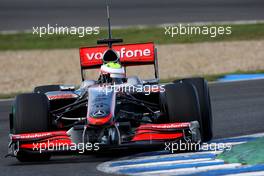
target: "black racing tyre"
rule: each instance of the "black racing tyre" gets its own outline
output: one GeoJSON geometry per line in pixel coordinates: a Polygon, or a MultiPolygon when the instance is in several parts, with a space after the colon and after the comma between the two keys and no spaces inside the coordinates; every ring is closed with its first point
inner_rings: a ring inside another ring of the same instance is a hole
{"type": "Polygon", "coordinates": [[[43,85],[45,86],[41,86],[35,87],[33,92],[36,93],[44,93],[52,91],[60,91],[60,85],[43,85]]]}
{"type": "MultiPolygon", "coordinates": [[[[29,93],[27,94],[22,94],[17,96],[14,102],[12,116],[12,132],[15,134],[25,133],[42,132],[48,131],[49,127],[49,105],[48,100],[45,94],[38,93],[29,93]]],[[[49,154],[33,153],[29,153],[21,151],[20,150],[17,154],[17,159],[22,162],[41,161],[46,161],[50,159],[51,155],[49,154]]]]}
{"type": "Polygon", "coordinates": [[[160,94],[161,98],[160,100],[162,105],[161,106],[161,111],[166,114],[168,118],[168,122],[172,123],[173,122],[185,122],[196,121],[200,122],[201,121],[200,114],[199,103],[198,99],[197,94],[194,88],[191,84],[187,84],[182,82],[177,82],[179,83],[165,85],[165,92],[161,93],[160,94]]]}
{"type": "Polygon", "coordinates": [[[212,116],[211,103],[209,89],[207,82],[202,78],[199,77],[195,78],[189,78],[173,81],[176,83],[180,81],[192,84],[195,87],[198,94],[199,101],[201,113],[202,122],[201,127],[202,125],[202,131],[203,141],[206,142],[211,140],[213,136],[213,130],[212,126],[213,122],[212,116]]]}
{"type": "Polygon", "coordinates": [[[40,94],[34,93],[29,93],[25,94],[22,94],[17,96],[14,101],[12,118],[13,126],[13,133],[17,134],[21,133],[42,132],[48,131],[49,127],[49,103],[47,98],[44,94],[38,93],[40,94]]]}

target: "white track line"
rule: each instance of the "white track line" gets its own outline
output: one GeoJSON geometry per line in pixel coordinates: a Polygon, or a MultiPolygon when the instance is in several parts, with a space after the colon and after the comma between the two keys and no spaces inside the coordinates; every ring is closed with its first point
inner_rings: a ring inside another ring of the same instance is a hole
{"type": "Polygon", "coordinates": [[[168,176],[173,175],[184,175],[193,174],[197,173],[202,172],[213,170],[222,169],[228,169],[235,168],[241,166],[241,164],[237,163],[233,163],[235,164],[231,164],[217,165],[212,166],[194,167],[190,168],[176,169],[165,170],[155,171],[145,172],[133,174],[129,174],[132,175],[144,176],[148,175],[155,176],[160,176],[164,175],[168,176]]]}
{"type": "Polygon", "coordinates": [[[263,176],[264,175],[264,171],[257,171],[255,172],[246,172],[237,174],[233,174],[223,175],[226,176],[263,176]]]}
{"type": "Polygon", "coordinates": [[[112,166],[113,170],[117,171],[121,169],[126,169],[138,167],[146,168],[150,166],[157,166],[157,167],[166,165],[165,166],[181,164],[193,164],[204,163],[219,162],[223,162],[223,160],[217,159],[208,158],[204,158],[202,159],[195,159],[183,160],[167,161],[156,162],[144,163],[129,165],[119,166],[113,167],[112,166]]]}
{"type": "MultiPolygon", "coordinates": [[[[264,78],[256,78],[252,79],[247,79],[239,80],[225,81],[220,81],[222,82],[218,81],[215,81],[209,82],[209,85],[213,84],[211,85],[218,84],[226,84],[234,82],[243,82],[250,81],[263,80],[264,78]]],[[[228,75],[230,74],[225,74],[228,75]]]]}
{"type": "MultiPolygon", "coordinates": [[[[112,26],[113,29],[120,29],[135,28],[140,28],[142,29],[152,27],[158,27],[173,26],[180,25],[178,24],[186,25],[188,24],[197,26],[208,25],[225,25],[242,24],[253,24],[264,23],[264,20],[238,20],[236,21],[225,21],[207,22],[203,21],[197,22],[186,22],[170,23],[166,23],[154,25],[132,25],[116,26],[112,26]]],[[[8,30],[0,31],[0,34],[9,34],[26,33],[32,33],[32,29],[28,29],[24,30],[8,30]]],[[[106,29],[106,27],[100,27],[100,29],[106,29]]]]}
{"type": "Polygon", "coordinates": [[[7,99],[0,99],[0,102],[11,101],[15,100],[13,99],[15,98],[9,98],[7,99]]]}
{"type": "MultiPolygon", "coordinates": [[[[207,164],[219,162],[223,162],[223,160],[209,160],[205,161],[197,161],[186,163],[175,163],[171,161],[172,162],[166,162],[167,167],[168,166],[172,166],[171,165],[177,166],[177,164],[200,164],[203,163],[203,164],[207,164]]],[[[120,170],[126,169],[130,169],[137,168],[136,164],[135,166],[126,165],[128,166],[116,167],[111,167],[110,170],[111,173],[119,173],[120,170]]],[[[147,168],[151,166],[153,166],[152,164],[154,163],[145,163],[138,167],[143,168],[147,168]]],[[[136,173],[135,174],[145,173],[154,172],[160,172],[158,171],[142,171],[144,172],[136,173]]],[[[167,170],[161,170],[159,171],[164,171],[169,172],[171,170],[178,170],[176,169],[171,169],[167,170]]],[[[189,168],[185,168],[185,170],[188,170],[195,167],[187,167],[189,168]]],[[[153,165],[155,166],[158,168],[158,167],[162,165],[163,164],[159,164],[159,165],[153,165]]],[[[219,165],[223,165],[224,164],[219,164],[219,165]]],[[[134,173],[131,173],[132,176],[134,173]]],[[[217,166],[217,165],[213,165],[213,166],[217,166]]],[[[128,173],[129,175],[131,174],[129,173],[128,173]]],[[[162,163],[161,161],[160,163],[162,163]]],[[[198,166],[197,168],[199,168],[198,166]]]]}
{"type": "Polygon", "coordinates": [[[169,26],[173,26],[181,24],[186,25],[188,24],[197,26],[208,25],[231,25],[236,24],[234,25],[239,24],[253,24],[264,23],[264,20],[240,20],[236,21],[224,21],[208,22],[192,22],[188,23],[188,22],[170,23],[168,23],[157,25],[161,27],[169,26]]]}
{"type": "MultiPolygon", "coordinates": [[[[188,157],[189,156],[207,154],[214,154],[216,155],[222,153],[222,151],[199,151],[201,152],[180,153],[168,154],[152,156],[139,156],[132,158],[130,157],[132,156],[121,158],[116,161],[112,161],[101,163],[101,164],[97,166],[97,169],[104,172],[118,173],[118,170],[127,168],[131,168],[143,166],[144,167],[165,165],[176,164],[186,163],[189,162],[188,159],[183,159],[171,161],[163,161],[142,163],[127,165],[114,166],[110,166],[110,165],[115,163],[130,162],[139,162],[141,161],[154,159],[158,160],[164,158],[179,157],[184,156],[188,157]]],[[[175,172],[183,174],[187,173],[187,170],[193,173],[211,170],[226,168],[232,168],[240,166],[242,164],[236,163],[234,164],[229,164],[210,166],[205,166],[194,168],[189,168],[164,170],[156,171],[148,171],[141,174],[144,175],[150,175],[154,174],[158,175],[162,175],[166,174],[175,175],[175,172]]],[[[254,134],[234,137],[228,138],[217,139],[217,141],[213,141],[211,145],[216,145],[213,143],[221,143],[221,140],[232,139],[236,139],[250,137],[256,138],[260,137],[264,137],[264,133],[256,133],[258,134],[254,134]]],[[[243,143],[247,142],[245,141],[247,140],[240,142],[222,142],[226,145],[235,145],[243,143]]],[[[205,162],[207,158],[197,158],[192,161],[196,162],[200,162],[198,161],[205,162]]],[[[133,175],[140,175],[141,173],[137,173],[133,175]]],[[[212,161],[219,161],[217,160],[209,160],[212,161]]]]}
{"type": "Polygon", "coordinates": [[[116,161],[112,161],[111,163],[118,162],[135,161],[141,161],[147,159],[155,159],[166,158],[177,157],[186,156],[186,157],[194,155],[211,154],[219,154],[222,152],[220,151],[200,151],[202,152],[197,152],[183,153],[179,153],[169,154],[154,156],[141,156],[131,159],[129,159],[126,157],[116,161]]]}
{"type": "MultiPolygon", "coordinates": [[[[137,157],[133,159],[127,159],[127,157],[124,158],[120,160],[114,161],[110,161],[102,163],[97,166],[97,170],[99,170],[103,172],[110,173],[115,173],[119,166],[114,167],[109,165],[116,163],[129,162],[138,162],[143,161],[147,159],[149,160],[151,159],[158,160],[162,158],[170,158],[177,157],[186,156],[186,157],[195,155],[212,154],[216,154],[214,155],[221,153],[221,151],[203,151],[201,152],[193,152],[189,153],[173,154],[169,154],[157,156],[151,156],[137,157]]],[[[145,162],[144,164],[146,164],[145,162]]],[[[149,162],[148,164],[150,164],[149,162]]]]}

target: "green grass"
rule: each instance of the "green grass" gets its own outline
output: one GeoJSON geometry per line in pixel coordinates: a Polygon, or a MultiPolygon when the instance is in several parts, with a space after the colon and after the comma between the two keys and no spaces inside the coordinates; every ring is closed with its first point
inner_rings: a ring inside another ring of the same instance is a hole
{"type": "MultiPolygon", "coordinates": [[[[221,78],[226,75],[231,74],[251,74],[264,73],[264,70],[256,70],[254,71],[238,71],[227,73],[218,74],[212,75],[194,75],[191,77],[203,77],[209,82],[217,81],[220,77],[221,78]]],[[[0,99],[4,99],[13,98],[17,95],[25,92],[16,92],[18,93],[12,92],[14,93],[0,94],[0,99]]],[[[183,77],[173,77],[175,78],[162,79],[161,78],[160,83],[168,83],[178,79],[180,79],[183,77]]]]}
{"type": "Polygon", "coordinates": [[[5,99],[14,98],[16,95],[24,93],[26,92],[14,92],[12,93],[0,93],[0,99],[5,99]]]}
{"type": "Polygon", "coordinates": [[[264,147],[263,149],[264,141],[264,137],[245,143],[232,146],[232,149],[230,150],[226,150],[222,153],[217,156],[217,159],[221,159],[225,161],[227,163],[240,163],[244,165],[251,165],[264,164],[264,147]]]}
{"type": "MultiPolygon", "coordinates": [[[[171,37],[169,35],[165,35],[165,29],[161,27],[134,28],[118,29],[113,29],[113,36],[116,38],[123,38],[125,43],[131,43],[152,41],[156,44],[186,43],[205,42],[225,41],[244,40],[257,40],[264,39],[264,23],[258,24],[248,24],[232,25],[232,35],[219,35],[216,37],[212,38],[208,35],[183,35],[171,37]]],[[[30,49],[44,49],[67,48],[78,48],[81,46],[85,46],[96,45],[96,40],[107,37],[107,30],[101,30],[99,35],[86,35],[85,37],[81,38],[76,35],[45,35],[40,38],[38,35],[34,35],[31,33],[3,34],[0,34],[0,50],[7,50],[30,49]]],[[[222,25],[223,27],[227,27],[227,25],[222,25]]]]}

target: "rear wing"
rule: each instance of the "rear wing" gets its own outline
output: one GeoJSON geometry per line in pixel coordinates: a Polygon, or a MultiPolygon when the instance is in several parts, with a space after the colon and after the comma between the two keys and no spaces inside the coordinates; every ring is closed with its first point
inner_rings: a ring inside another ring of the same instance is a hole
{"type": "MultiPolygon", "coordinates": [[[[120,62],[121,60],[122,65],[126,66],[147,65],[154,65],[155,77],[157,79],[159,79],[158,69],[157,52],[156,47],[155,49],[154,43],[150,42],[150,43],[127,44],[113,45],[112,48],[117,52],[120,57],[120,62]]],[[[108,46],[96,46],[94,47],[84,47],[80,48],[80,60],[81,70],[82,80],[84,80],[84,70],[87,69],[91,69],[100,68],[103,63],[102,59],[103,57],[104,52],[108,49],[108,46]]]]}

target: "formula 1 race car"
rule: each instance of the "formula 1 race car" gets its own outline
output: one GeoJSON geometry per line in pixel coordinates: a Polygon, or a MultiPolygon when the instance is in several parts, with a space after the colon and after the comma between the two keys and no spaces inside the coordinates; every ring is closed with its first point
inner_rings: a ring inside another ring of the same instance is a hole
{"type": "Polygon", "coordinates": [[[77,90],[74,86],[60,85],[37,86],[32,93],[27,93],[16,96],[10,116],[10,132],[9,155],[14,156],[20,161],[35,161],[48,160],[52,154],[61,153],[83,153],[87,151],[95,151],[118,147],[141,146],[177,141],[198,143],[208,141],[212,138],[212,118],[209,91],[207,83],[203,78],[188,78],[179,80],[166,84],[159,84],[158,64],[156,50],[153,43],[129,44],[112,44],[122,42],[122,39],[112,39],[109,27],[109,39],[98,40],[99,46],[80,48],[80,60],[82,79],[81,85],[77,90]],[[155,80],[142,80],[135,76],[126,76],[126,67],[147,64],[154,64],[155,80]],[[83,72],[88,69],[100,69],[98,80],[86,80],[83,72]]]}

